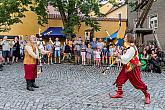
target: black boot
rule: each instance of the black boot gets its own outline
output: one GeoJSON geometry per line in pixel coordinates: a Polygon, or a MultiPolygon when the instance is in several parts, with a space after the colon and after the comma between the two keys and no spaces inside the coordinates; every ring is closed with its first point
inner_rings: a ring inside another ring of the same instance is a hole
{"type": "Polygon", "coordinates": [[[27,90],[31,91],[35,91],[34,90],[32,87],[32,81],[30,80],[26,80],[27,84],[27,90]]]}
{"type": "Polygon", "coordinates": [[[32,82],[32,87],[37,88],[38,88],[40,87],[35,84],[35,79],[33,79],[32,82]]]}

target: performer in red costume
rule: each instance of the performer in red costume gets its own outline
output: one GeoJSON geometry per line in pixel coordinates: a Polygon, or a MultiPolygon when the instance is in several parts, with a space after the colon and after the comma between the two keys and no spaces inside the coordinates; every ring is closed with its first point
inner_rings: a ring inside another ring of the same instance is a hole
{"type": "Polygon", "coordinates": [[[122,56],[118,54],[117,57],[119,57],[121,60],[123,64],[123,67],[116,80],[115,83],[118,88],[118,90],[117,90],[115,95],[112,96],[109,94],[111,98],[121,98],[123,97],[123,93],[122,86],[127,80],[129,80],[133,86],[137,89],[141,90],[144,93],[145,97],[145,103],[148,104],[150,103],[150,95],[147,91],[147,87],[141,79],[140,64],[138,55],[138,51],[134,43],[135,40],[132,34],[127,34],[127,35],[124,40],[127,45],[125,46],[126,48],[126,53],[123,55],[122,56]]]}

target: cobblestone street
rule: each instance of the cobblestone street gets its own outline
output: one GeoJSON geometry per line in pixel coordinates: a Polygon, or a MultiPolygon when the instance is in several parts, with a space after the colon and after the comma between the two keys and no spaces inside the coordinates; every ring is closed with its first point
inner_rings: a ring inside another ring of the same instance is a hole
{"type": "Polygon", "coordinates": [[[61,64],[46,66],[43,67],[44,72],[38,76],[36,83],[41,87],[33,92],[26,91],[26,84],[24,78],[23,64],[13,64],[15,65],[8,66],[8,65],[4,67],[4,71],[0,73],[0,110],[164,110],[165,106],[165,79],[164,74],[148,73],[142,73],[142,77],[144,82],[148,85],[148,89],[151,94],[151,105],[144,105],[144,96],[141,91],[135,89],[127,82],[124,87],[124,98],[120,99],[111,99],[108,94],[109,93],[114,94],[116,89],[113,84],[117,75],[119,70],[113,68],[104,74],[102,72],[103,68],[97,68],[93,66],[85,66],[77,65],[61,64]]]}

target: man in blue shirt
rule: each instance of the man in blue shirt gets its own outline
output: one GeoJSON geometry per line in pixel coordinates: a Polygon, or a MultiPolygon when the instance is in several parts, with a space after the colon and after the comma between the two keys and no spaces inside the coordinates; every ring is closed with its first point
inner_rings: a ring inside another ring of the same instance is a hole
{"type": "Polygon", "coordinates": [[[96,49],[97,47],[97,45],[96,38],[93,38],[93,41],[91,43],[92,49],[96,49]]]}

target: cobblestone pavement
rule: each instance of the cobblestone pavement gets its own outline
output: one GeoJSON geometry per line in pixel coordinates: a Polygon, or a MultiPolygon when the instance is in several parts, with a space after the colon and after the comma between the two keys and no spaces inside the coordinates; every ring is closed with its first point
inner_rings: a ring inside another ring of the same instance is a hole
{"type": "Polygon", "coordinates": [[[111,99],[108,94],[109,92],[114,95],[116,89],[112,82],[114,82],[119,70],[113,68],[104,74],[100,72],[104,69],[102,68],[97,68],[93,66],[85,66],[77,65],[61,64],[46,66],[44,66],[44,73],[40,74],[37,80],[37,84],[41,87],[39,89],[35,89],[35,91],[31,92],[26,90],[26,84],[24,78],[23,64],[16,64],[4,67],[4,71],[0,73],[0,110],[165,110],[165,86],[164,88],[165,82],[165,74],[147,73],[142,73],[142,78],[144,82],[148,85],[148,88],[151,93],[151,105],[144,105],[144,98],[143,94],[139,91],[135,89],[127,82],[124,87],[124,98],[120,99],[111,99]]]}

